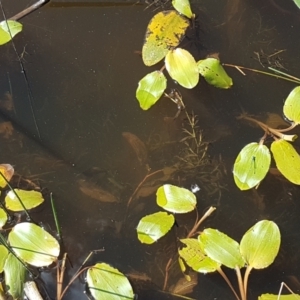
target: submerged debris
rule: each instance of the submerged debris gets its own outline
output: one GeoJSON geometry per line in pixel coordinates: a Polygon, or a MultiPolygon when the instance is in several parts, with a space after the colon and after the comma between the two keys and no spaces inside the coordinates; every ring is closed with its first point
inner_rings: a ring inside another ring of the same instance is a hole
{"type": "Polygon", "coordinates": [[[89,182],[83,179],[79,179],[81,180],[78,180],[79,188],[81,191],[83,193],[93,199],[103,202],[111,202],[109,203],[115,202],[119,202],[118,198],[109,192],[104,190],[97,185],[91,182],[89,182]]]}

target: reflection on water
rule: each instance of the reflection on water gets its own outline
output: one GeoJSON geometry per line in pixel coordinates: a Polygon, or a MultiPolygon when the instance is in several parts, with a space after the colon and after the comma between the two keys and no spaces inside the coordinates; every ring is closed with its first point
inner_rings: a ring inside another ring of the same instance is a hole
{"type": "MultiPolygon", "coordinates": [[[[72,276],[91,250],[104,247],[104,251],[93,256],[90,262],[104,261],[119,269],[131,278],[141,299],[178,299],[156,291],[163,287],[168,259],[174,255],[178,246],[176,237],[184,236],[184,232],[172,230],[171,234],[151,247],[138,244],[135,229],[140,218],[158,209],[155,204],[155,189],[166,181],[190,188],[191,184],[198,184],[201,190],[197,192],[199,214],[212,205],[218,206],[215,214],[205,222],[204,226],[217,228],[238,240],[247,229],[260,219],[266,218],[276,221],[282,232],[282,245],[278,259],[269,269],[253,272],[249,285],[249,299],[256,299],[261,292],[277,292],[280,282],[284,280],[297,291],[300,276],[298,248],[300,243],[298,214],[299,210],[299,188],[287,182],[273,170],[257,190],[240,193],[234,185],[231,170],[236,155],[245,144],[259,140],[263,132],[235,119],[241,112],[268,117],[271,123],[275,116],[282,115],[282,103],[293,84],[249,72],[244,76],[234,69],[228,69],[228,73],[233,77],[234,85],[230,91],[218,90],[209,86],[203,80],[194,90],[180,90],[190,117],[197,116],[197,125],[204,143],[195,157],[190,154],[193,146],[179,141],[186,136],[182,132],[182,126],[191,131],[185,113],[174,118],[178,108],[165,97],[148,112],[141,111],[135,97],[137,83],[149,70],[143,66],[140,56],[135,54],[141,47],[146,26],[153,13],[152,7],[144,11],[145,6],[132,4],[124,6],[94,7],[57,7],[49,5],[23,19],[24,31],[14,40],[18,51],[24,54],[24,63],[34,97],[34,109],[41,134],[41,141],[37,137],[27,95],[28,91],[11,45],[1,46],[0,98],[1,120],[0,126],[1,150],[1,162],[13,164],[18,173],[53,193],[64,238],[65,248],[73,265],[68,267],[68,279],[72,276]],[[198,162],[199,154],[208,151],[209,155],[198,162]]],[[[197,60],[212,52],[220,52],[221,61],[259,69],[263,68],[255,53],[271,54],[286,48],[280,55],[280,63],[292,74],[299,72],[299,50],[296,43],[300,27],[299,13],[279,1],[266,1],[228,0],[221,3],[217,1],[192,1],[195,13],[201,15],[199,32],[202,48],[190,46],[197,60]]],[[[197,299],[234,299],[225,283],[216,274],[200,276],[191,296],[197,299]]],[[[83,278],[74,284],[65,299],[85,299],[83,278]]],[[[3,1],[9,16],[29,4],[25,1],[3,1]]],[[[50,208],[47,204],[35,217],[54,228],[50,208]]],[[[51,272],[42,274],[52,298],[55,294],[53,276],[51,272]]],[[[188,227],[193,225],[196,215],[178,216],[178,225],[188,227]]],[[[181,278],[176,267],[171,266],[167,290],[181,278]]],[[[188,39],[182,43],[193,45],[188,39]]],[[[179,88],[174,83],[169,86],[179,88]]]]}

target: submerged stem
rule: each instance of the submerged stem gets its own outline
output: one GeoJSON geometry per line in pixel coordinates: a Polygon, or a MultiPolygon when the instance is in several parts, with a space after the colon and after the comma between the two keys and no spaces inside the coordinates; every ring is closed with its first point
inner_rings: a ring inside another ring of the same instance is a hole
{"type": "Polygon", "coordinates": [[[236,274],[238,279],[239,288],[241,297],[242,300],[246,300],[246,296],[244,288],[243,281],[240,270],[240,268],[238,266],[234,269],[236,270],[236,274]]]}
{"type": "MultiPolygon", "coordinates": [[[[240,298],[237,294],[232,285],[230,281],[226,275],[220,267],[219,269],[216,270],[219,272],[219,273],[223,278],[226,282],[234,294],[237,299],[237,300],[241,300],[240,298]]],[[[244,300],[243,298],[242,300],[244,300]]]]}
{"type": "MultiPolygon", "coordinates": [[[[300,84],[300,79],[294,80],[296,79],[289,78],[293,76],[291,76],[287,77],[278,75],[263,71],[255,69],[245,67],[236,65],[223,63],[224,66],[232,67],[238,69],[242,69],[247,70],[258,73],[273,77],[274,77],[288,81],[293,82],[299,84],[300,84]]],[[[296,78],[295,76],[294,78],[296,78]]]]}
{"type": "Polygon", "coordinates": [[[247,266],[244,276],[244,291],[246,296],[247,294],[247,290],[248,280],[250,273],[252,269],[252,267],[251,266],[247,266]]]}

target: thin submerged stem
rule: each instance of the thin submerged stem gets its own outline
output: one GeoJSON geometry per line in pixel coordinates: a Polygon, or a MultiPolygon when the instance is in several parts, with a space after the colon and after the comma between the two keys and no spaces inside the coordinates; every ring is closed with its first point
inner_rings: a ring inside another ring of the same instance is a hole
{"type": "Polygon", "coordinates": [[[241,296],[241,298],[242,300],[246,300],[246,296],[244,288],[243,281],[241,274],[240,269],[241,268],[237,267],[234,269],[236,270],[236,274],[238,279],[239,288],[241,296]]]}
{"type": "Polygon", "coordinates": [[[247,294],[247,289],[249,276],[252,269],[252,267],[251,266],[247,266],[244,276],[244,291],[246,296],[247,294]]]}
{"type": "MultiPolygon", "coordinates": [[[[222,65],[235,68],[238,69],[244,70],[248,70],[253,72],[262,74],[273,77],[281,79],[295,83],[300,84],[300,79],[297,78],[297,80],[295,79],[289,78],[294,76],[287,76],[289,77],[283,76],[282,76],[259,70],[245,67],[236,65],[223,63],[222,65]]],[[[294,78],[296,78],[295,76],[294,78]]]]}
{"type": "MultiPolygon", "coordinates": [[[[223,278],[226,282],[234,294],[237,300],[241,300],[239,296],[237,294],[232,285],[230,281],[226,275],[220,267],[219,269],[216,270],[219,272],[219,273],[223,278]]],[[[243,298],[242,300],[244,300],[243,298]]]]}

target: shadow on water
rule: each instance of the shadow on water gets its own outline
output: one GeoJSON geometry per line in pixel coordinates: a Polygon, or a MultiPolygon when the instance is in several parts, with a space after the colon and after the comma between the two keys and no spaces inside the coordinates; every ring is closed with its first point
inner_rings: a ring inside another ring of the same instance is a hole
{"type": "MultiPolygon", "coordinates": [[[[165,98],[147,112],[141,111],[135,97],[136,84],[149,70],[143,65],[139,54],[147,25],[155,7],[145,9],[146,5],[134,1],[102,2],[54,1],[23,19],[24,31],[15,38],[14,42],[22,58],[33,94],[33,105],[41,139],[37,135],[30,106],[27,87],[11,44],[3,45],[0,50],[0,103],[13,98],[14,110],[9,110],[2,105],[0,114],[1,162],[13,164],[18,173],[39,183],[48,199],[49,191],[53,192],[64,239],[64,245],[73,265],[67,267],[69,280],[91,250],[105,248],[90,260],[90,264],[99,261],[107,262],[126,274],[144,274],[151,278],[151,284],[137,284],[138,299],[178,299],[156,291],[162,288],[165,268],[169,254],[177,248],[176,231],[153,246],[141,245],[137,240],[135,230],[140,217],[157,210],[154,193],[135,201],[124,224],[126,204],[136,187],[147,173],[124,138],[124,132],[133,133],[144,142],[149,152],[149,166],[155,171],[173,163],[181,148],[175,147],[182,136],[181,125],[165,122],[176,114],[176,107],[165,98]],[[97,198],[99,188],[109,191],[112,198],[101,201],[97,198]]],[[[203,226],[217,228],[238,240],[248,228],[262,218],[273,220],[280,226],[282,237],[281,251],[274,264],[266,270],[254,271],[249,283],[249,299],[257,299],[258,295],[268,292],[277,293],[280,281],[287,281],[296,292],[300,289],[294,282],[300,279],[298,248],[300,244],[299,223],[299,188],[270,173],[257,190],[242,193],[234,186],[231,171],[237,153],[245,144],[258,140],[263,134],[260,130],[235,119],[243,111],[264,118],[268,111],[282,116],[282,104],[294,84],[248,72],[245,77],[234,69],[227,69],[234,82],[233,88],[227,91],[214,89],[202,80],[194,90],[180,90],[188,110],[197,114],[204,138],[209,142],[210,157],[221,157],[225,170],[220,180],[221,193],[209,190],[207,181],[182,173],[179,182],[188,189],[195,182],[202,188],[197,194],[200,215],[211,205],[217,205],[216,212],[203,226]]],[[[197,31],[183,41],[198,60],[213,52],[220,52],[221,61],[258,69],[262,67],[257,55],[270,54],[283,50],[277,57],[284,68],[293,75],[300,71],[297,42],[300,26],[300,15],[293,6],[274,0],[263,1],[229,0],[222,3],[215,1],[191,1],[195,13],[199,15],[197,31]]],[[[199,276],[198,284],[189,296],[199,299],[235,299],[218,274],[199,276]]],[[[49,227],[50,232],[55,232],[49,203],[45,205],[33,215],[49,227]]],[[[70,288],[64,299],[85,299],[83,277],[70,288]]],[[[55,270],[40,273],[51,298],[55,298],[55,270]]],[[[9,17],[30,4],[26,1],[1,1],[9,17]]],[[[196,215],[178,218],[178,222],[190,227],[196,215]]]]}

